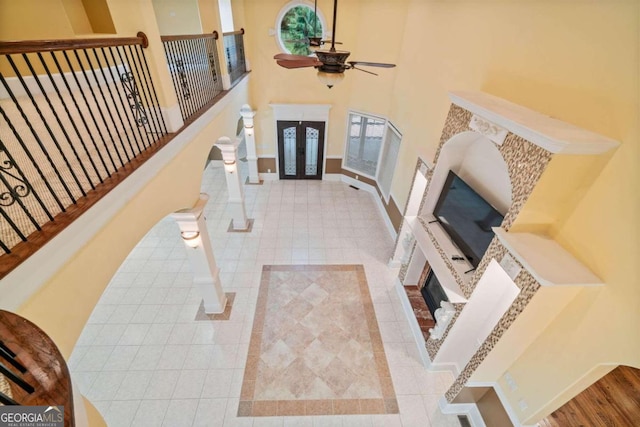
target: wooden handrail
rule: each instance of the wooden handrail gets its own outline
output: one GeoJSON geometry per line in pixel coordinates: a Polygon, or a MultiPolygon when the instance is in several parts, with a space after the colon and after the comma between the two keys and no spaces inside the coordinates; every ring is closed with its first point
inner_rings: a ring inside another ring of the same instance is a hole
{"type": "Polygon", "coordinates": [[[0,41],[0,54],[15,54],[30,53],[48,51],[56,51],[76,49],[98,48],[102,47],[135,45],[140,45],[144,48],[148,47],[148,37],[142,32],[138,32],[135,37],[92,38],[82,39],[42,40],[8,41],[0,41]]]}
{"type": "Polygon", "coordinates": [[[234,35],[244,35],[245,33],[245,32],[244,28],[239,29],[241,30],[230,32],[225,32],[224,31],[223,36],[234,35]]]}
{"type": "Polygon", "coordinates": [[[161,36],[161,41],[164,42],[170,41],[187,40],[202,39],[211,38],[218,39],[218,34],[215,30],[212,34],[203,34],[181,35],[165,35],[161,36]]]}
{"type": "Polygon", "coordinates": [[[10,312],[0,310],[0,340],[2,344],[3,356],[0,360],[10,375],[6,377],[10,382],[11,400],[21,405],[32,406],[44,406],[55,405],[64,407],[64,426],[75,427],[75,420],[71,378],[66,362],[52,339],[39,327],[25,318],[10,312]]]}

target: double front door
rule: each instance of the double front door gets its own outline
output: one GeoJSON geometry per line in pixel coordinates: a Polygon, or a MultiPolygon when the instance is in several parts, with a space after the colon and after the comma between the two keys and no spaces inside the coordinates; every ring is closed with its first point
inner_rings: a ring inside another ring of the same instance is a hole
{"type": "Polygon", "coordinates": [[[279,171],[280,179],[322,179],[322,172],[324,141],[324,134],[325,122],[299,121],[277,121],[279,160],[279,171]]]}

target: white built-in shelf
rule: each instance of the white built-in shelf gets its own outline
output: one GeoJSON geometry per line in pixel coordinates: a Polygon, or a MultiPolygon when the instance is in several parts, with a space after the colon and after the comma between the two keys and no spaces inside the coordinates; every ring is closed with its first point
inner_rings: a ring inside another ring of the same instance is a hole
{"type": "Polygon", "coordinates": [[[452,91],[448,94],[453,103],[513,133],[522,137],[552,153],[569,154],[601,154],[619,145],[618,141],[567,123],[516,104],[495,96],[481,92],[461,91],[452,91]]]}
{"type": "Polygon", "coordinates": [[[501,228],[492,228],[496,235],[502,243],[509,251],[532,275],[542,286],[604,286],[602,280],[551,237],[532,233],[514,233],[508,232],[501,228]]]}
{"type": "MultiPolygon", "coordinates": [[[[418,245],[427,258],[429,264],[434,271],[442,287],[451,303],[466,303],[467,301],[456,278],[447,266],[440,253],[432,241],[427,231],[416,216],[405,216],[405,222],[412,231],[418,245]]],[[[462,256],[462,252],[456,247],[446,233],[438,223],[426,224],[442,249],[450,258],[455,255],[462,256]]],[[[473,266],[465,260],[451,262],[459,277],[465,280],[470,280],[473,274],[473,266]]],[[[431,219],[426,218],[427,222],[431,219]]]]}

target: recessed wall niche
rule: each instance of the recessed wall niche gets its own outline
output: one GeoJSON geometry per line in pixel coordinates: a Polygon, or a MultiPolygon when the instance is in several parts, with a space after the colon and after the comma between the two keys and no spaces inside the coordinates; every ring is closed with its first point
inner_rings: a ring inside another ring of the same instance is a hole
{"type": "Polygon", "coordinates": [[[454,136],[442,146],[429,186],[430,187],[419,215],[423,217],[429,217],[432,213],[446,179],[449,169],[457,174],[504,216],[512,204],[512,188],[507,165],[495,144],[484,136],[470,131],[466,131],[454,136]]]}

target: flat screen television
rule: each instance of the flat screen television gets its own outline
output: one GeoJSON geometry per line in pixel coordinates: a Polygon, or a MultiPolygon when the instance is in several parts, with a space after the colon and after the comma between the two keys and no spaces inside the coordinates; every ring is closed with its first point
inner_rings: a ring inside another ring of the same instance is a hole
{"type": "Polygon", "coordinates": [[[452,171],[449,171],[445,184],[433,212],[434,216],[471,264],[476,268],[487,249],[494,235],[491,228],[500,226],[504,217],[464,181],[452,171]]]}

